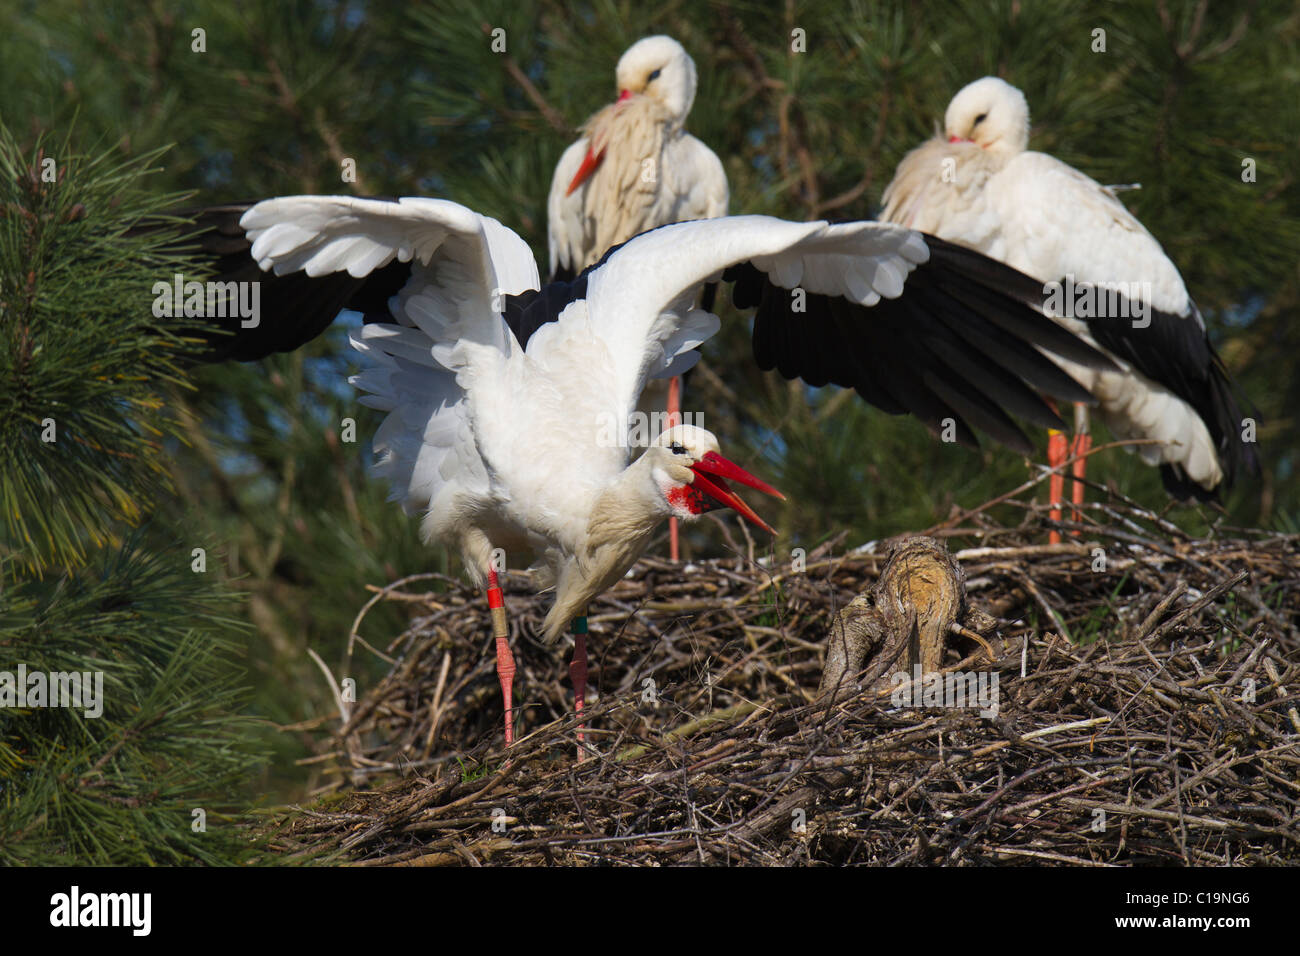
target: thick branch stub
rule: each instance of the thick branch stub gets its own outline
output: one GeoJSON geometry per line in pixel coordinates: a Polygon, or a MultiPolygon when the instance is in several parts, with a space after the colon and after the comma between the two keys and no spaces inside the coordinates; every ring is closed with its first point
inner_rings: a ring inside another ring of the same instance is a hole
{"type": "Polygon", "coordinates": [[[869,690],[887,684],[895,672],[909,673],[916,662],[928,673],[941,669],[946,639],[952,625],[966,617],[964,573],[941,542],[921,535],[902,538],[895,545],[881,577],[869,591],[857,597],[837,615],[827,639],[826,658],[819,696],[838,690],[869,690]],[[874,663],[859,684],[854,680],[869,660],[874,663]]]}

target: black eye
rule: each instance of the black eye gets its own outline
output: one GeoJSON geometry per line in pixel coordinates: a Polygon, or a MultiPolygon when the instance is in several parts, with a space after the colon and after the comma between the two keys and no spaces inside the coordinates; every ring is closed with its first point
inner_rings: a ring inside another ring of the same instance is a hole
{"type": "Polygon", "coordinates": [[[973,125],[977,125],[986,119],[988,113],[980,113],[976,118],[973,125]]]}
{"type": "Polygon", "coordinates": [[[661,70],[657,69],[650,73],[646,81],[648,85],[648,83],[653,81],[659,77],[661,70]]]}
{"type": "Polygon", "coordinates": [[[686,448],[680,442],[674,442],[669,446],[672,453],[678,455],[683,455],[687,453],[686,448]]]}

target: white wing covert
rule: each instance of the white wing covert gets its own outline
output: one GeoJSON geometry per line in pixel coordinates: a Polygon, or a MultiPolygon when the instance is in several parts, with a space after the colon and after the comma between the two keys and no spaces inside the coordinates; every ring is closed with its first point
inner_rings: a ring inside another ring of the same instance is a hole
{"type": "Polygon", "coordinates": [[[505,297],[539,287],[539,276],[530,249],[515,233],[494,220],[445,200],[404,198],[394,202],[343,197],[298,196],[269,200],[252,207],[240,221],[253,243],[251,254],[261,268],[283,274],[301,269],[313,277],[343,270],[358,278],[395,260],[413,263],[411,278],[389,304],[397,324],[368,324],[350,334],[352,346],[370,360],[371,366],[350,380],[366,394],[361,403],[389,412],[374,438],[375,472],[390,481],[393,496],[410,513],[427,507],[449,481],[483,492],[488,477],[470,432],[465,390],[476,359],[503,358],[513,350],[513,337],[500,315],[505,297]]]}
{"type": "Polygon", "coordinates": [[[763,216],[742,216],[671,224],[646,233],[623,245],[588,277],[586,302],[593,333],[605,342],[612,361],[619,405],[630,412],[649,377],[659,376],[719,329],[717,317],[691,307],[697,288],[731,266],[749,261],[784,289],[799,287],[810,293],[841,297],[866,306],[900,295],[907,275],[930,255],[924,240],[912,231],[880,223],[860,222],[832,225],[825,222],[796,223],[763,216]]]}

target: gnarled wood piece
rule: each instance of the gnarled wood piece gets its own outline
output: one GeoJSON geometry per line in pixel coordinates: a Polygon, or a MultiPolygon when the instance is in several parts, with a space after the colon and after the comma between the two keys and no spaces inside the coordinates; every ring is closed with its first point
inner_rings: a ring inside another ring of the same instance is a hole
{"type": "Polygon", "coordinates": [[[875,587],[856,598],[837,615],[828,637],[826,659],[819,694],[823,696],[839,688],[848,690],[868,659],[874,662],[859,686],[867,690],[884,684],[897,672],[909,673],[918,661],[926,674],[941,669],[946,638],[953,624],[967,617],[963,571],[940,541],[922,535],[899,539],[875,587]]]}

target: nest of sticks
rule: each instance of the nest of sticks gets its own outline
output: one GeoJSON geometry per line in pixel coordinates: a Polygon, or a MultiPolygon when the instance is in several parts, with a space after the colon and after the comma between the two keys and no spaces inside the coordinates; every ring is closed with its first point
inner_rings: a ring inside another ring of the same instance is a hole
{"type": "Polygon", "coordinates": [[[855,661],[830,690],[821,686],[830,637],[880,584],[899,539],[849,549],[832,541],[794,563],[736,557],[680,566],[649,557],[590,608],[591,673],[582,761],[567,666],[571,645],[547,648],[535,637],[550,598],[533,594],[524,575],[509,575],[506,597],[516,663],[517,742],[505,752],[488,608],[481,594],[454,579],[426,574],[377,590],[370,603],[401,600],[411,608],[410,627],[379,649],[354,632],[356,653],[377,653],[390,665],[386,676],[318,729],[315,802],[286,812],[271,828],[270,847],[283,857],[356,865],[569,864],[875,864],[1268,865],[1300,862],[1300,537],[1221,529],[1209,540],[1195,540],[1137,505],[1091,504],[1079,536],[1046,546],[1040,505],[1011,501],[1026,512],[1017,528],[996,522],[981,508],[930,532],[975,545],[953,550],[972,629],[954,621],[938,655],[943,674],[996,676],[996,709],[925,697],[898,659],[855,661]]]}

